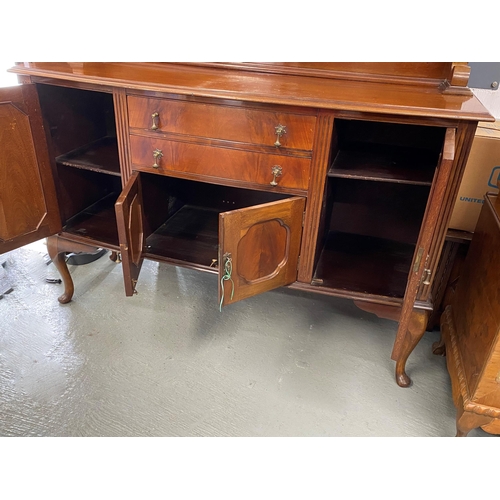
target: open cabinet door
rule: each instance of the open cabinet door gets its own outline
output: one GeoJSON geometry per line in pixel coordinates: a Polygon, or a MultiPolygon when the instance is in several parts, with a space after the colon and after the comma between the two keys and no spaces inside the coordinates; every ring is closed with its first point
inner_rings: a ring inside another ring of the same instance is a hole
{"type": "MultiPolygon", "coordinates": [[[[449,128],[446,132],[442,153],[435,175],[431,191],[428,199],[426,212],[425,212],[410,271],[401,312],[398,330],[391,357],[395,361],[400,362],[402,356],[407,357],[410,344],[414,347],[413,342],[408,338],[408,331],[415,302],[420,284],[425,277],[429,282],[430,277],[426,271],[426,265],[434,232],[445,201],[445,194],[454,162],[456,133],[455,129],[449,128]]],[[[399,385],[407,385],[408,381],[398,381],[399,385]]]]}
{"type": "Polygon", "coordinates": [[[0,254],[59,232],[62,228],[47,144],[36,88],[32,83],[9,88],[0,88],[0,254]]]}
{"type": "Polygon", "coordinates": [[[126,296],[130,296],[136,293],[135,288],[143,261],[143,255],[145,242],[144,227],[144,217],[142,191],[140,174],[136,171],[130,178],[115,204],[115,208],[119,238],[122,261],[126,296]]]}
{"type": "Polygon", "coordinates": [[[296,279],[302,231],[302,225],[305,202],[305,198],[296,197],[284,200],[219,214],[219,303],[221,307],[275,288],[293,283],[296,279]]]}

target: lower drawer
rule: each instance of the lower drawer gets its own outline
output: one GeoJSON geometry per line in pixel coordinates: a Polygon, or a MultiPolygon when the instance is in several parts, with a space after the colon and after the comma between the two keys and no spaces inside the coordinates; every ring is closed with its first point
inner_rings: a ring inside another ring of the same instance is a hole
{"type": "Polygon", "coordinates": [[[218,147],[172,141],[140,136],[130,136],[132,168],[136,170],[164,173],[180,173],[257,184],[271,188],[278,187],[304,191],[308,189],[310,169],[310,159],[254,152],[218,147]]]}

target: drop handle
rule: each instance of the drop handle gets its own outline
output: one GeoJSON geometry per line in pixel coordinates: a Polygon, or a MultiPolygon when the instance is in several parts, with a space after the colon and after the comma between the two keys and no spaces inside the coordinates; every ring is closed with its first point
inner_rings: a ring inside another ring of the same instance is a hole
{"type": "Polygon", "coordinates": [[[281,147],[280,139],[285,133],[286,135],[286,126],[279,124],[279,125],[275,127],[275,133],[277,136],[276,142],[273,144],[277,147],[281,147]]]}
{"type": "Polygon", "coordinates": [[[159,113],[158,112],[154,112],[151,116],[152,120],[152,125],[150,129],[153,130],[157,130],[158,128],[159,117],[159,113]]]}
{"type": "Polygon", "coordinates": [[[278,184],[276,180],[276,178],[281,176],[282,174],[282,167],[278,165],[276,165],[272,167],[271,172],[273,176],[273,180],[270,183],[270,185],[275,186],[279,185],[278,184]]]}
{"type": "Polygon", "coordinates": [[[153,156],[155,161],[153,165],[151,166],[154,168],[159,168],[159,162],[163,155],[162,151],[158,149],[155,149],[153,152],[153,156]]]}

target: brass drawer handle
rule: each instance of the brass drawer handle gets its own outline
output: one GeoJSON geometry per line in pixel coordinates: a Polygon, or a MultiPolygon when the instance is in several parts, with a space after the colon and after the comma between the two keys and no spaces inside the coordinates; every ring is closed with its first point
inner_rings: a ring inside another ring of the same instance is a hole
{"type": "Polygon", "coordinates": [[[286,126],[279,124],[279,125],[275,127],[275,133],[277,136],[276,142],[273,144],[277,147],[281,147],[280,138],[283,134],[286,134],[286,126]]]}
{"type": "Polygon", "coordinates": [[[151,130],[157,130],[158,128],[159,114],[160,113],[156,112],[152,114],[152,123],[151,130]]]}
{"type": "Polygon", "coordinates": [[[163,156],[162,150],[156,149],[153,152],[153,156],[155,160],[154,164],[151,166],[154,168],[159,168],[159,161],[163,156]]]}
{"type": "Polygon", "coordinates": [[[276,181],[276,178],[282,175],[282,167],[278,165],[276,165],[272,167],[271,172],[273,175],[273,179],[270,183],[270,185],[275,186],[279,185],[278,184],[276,181]]]}

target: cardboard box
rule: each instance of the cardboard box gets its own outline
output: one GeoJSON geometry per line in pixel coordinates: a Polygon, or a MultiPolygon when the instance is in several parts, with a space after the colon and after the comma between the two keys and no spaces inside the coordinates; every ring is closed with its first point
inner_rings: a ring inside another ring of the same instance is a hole
{"type": "Polygon", "coordinates": [[[495,122],[481,122],[477,128],[476,133],[461,183],[449,225],[449,228],[463,231],[474,232],[486,192],[499,193],[497,182],[500,178],[500,120],[495,122]]]}

